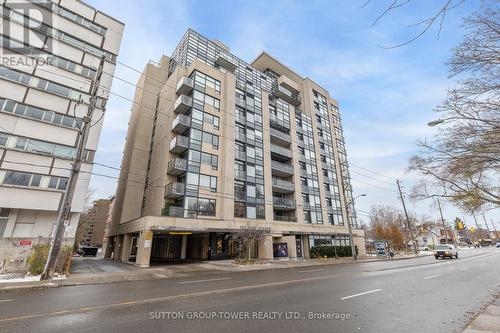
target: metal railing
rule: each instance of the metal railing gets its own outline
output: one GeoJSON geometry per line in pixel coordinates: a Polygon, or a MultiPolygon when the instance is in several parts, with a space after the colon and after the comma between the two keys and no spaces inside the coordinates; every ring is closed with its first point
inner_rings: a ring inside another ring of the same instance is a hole
{"type": "Polygon", "coordinates": [[[177,217],[184,217],[184,209],[183,207],[171,206],[162,209],[161,214],[162,216],[177,217]]]}
{"type": "Polygon", "coordinates": [[[294,191],[294,184],[291,182],[280,179],[274,178],[272,180],[272,186],[275,187],[286,190],[290,191],[294,191]]]}
{"type": "Polygon", "coordinates": [[[288,208],[295,208],[295,201],[290,199],[278,197],[273,197],[273,205],[276,206],[288,208]]]}
{"type": "Polygon", "coordinates": [[[292,158],[292,154],[291,150],[274,144],[271,144],[271,152],[284,156],[288,158],[292,158]]]}
{"type": "Polygon", "coordinates": [[[287,164],[272,160],[271,163],[271,165],[272,169],[283,172],[283,173],[292,174],[293,174],[294,170],[292,165],[287,164]]]}

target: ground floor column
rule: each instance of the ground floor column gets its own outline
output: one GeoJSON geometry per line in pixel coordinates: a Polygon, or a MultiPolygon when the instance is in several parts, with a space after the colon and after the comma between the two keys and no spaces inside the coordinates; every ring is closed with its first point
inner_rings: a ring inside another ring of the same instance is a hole
{"type": "Polygon", "coordinates": [[[273,259],[273,239],[272,235],[264,235],[258,242],[258,255],[259,259],[269,260],[273,259]]]}
{"type": "Polygon", "coordinates": [[[303,258],[305,259],[309,259],[310,257],[310,248],[309,239],[308,235],[302,235],[303,247],[303,258]]]}
{"type": "Polygon", "coordinates": [[[114,247],[113,256],[113,260],[120,260],[121,256],[121,250],[123,238],[123,235],[118,235],[114,236],[114,247]]]}
{"type": "Polygon", "coordinates": [[[135,265],[142,267],[150,267],[150,262],[151,250],[153,238],[153,231],[146,229],[148,230],[141,230],[139,236],[137,243],[137,252],[135,265]]]}
{"type": "Polygon", "coordinates": [[[186,259],[187,240],[187,235],[182,235],[181,248],[181,253],[180,258],[182,259],[186,259]]]}
{"type": "Polygon", "coordinates": [[[105,246],[106,245],[103,250],[104,252],[104,258],[107,259],[111,259],[112,257],[113,249],[115,244],[114,243],[114,237],[108,237],[105,242],[105,246]]]}
{"type": "Polygon", "coordinates": [[[284,236],[282,237],[283,241],[287,243],[288,255],[289,259],[297,260],[296,239],[297,238],[293,235],[290,235],[288,236],[284,236]]]}
{"type": "Polygon", "coordinates": [[[130,234],[124,234],[123,237],[122,245],[121,250],[121,261],[124,262],[128,262],[130,257],[131,249],[132,235],[130,234]]]}

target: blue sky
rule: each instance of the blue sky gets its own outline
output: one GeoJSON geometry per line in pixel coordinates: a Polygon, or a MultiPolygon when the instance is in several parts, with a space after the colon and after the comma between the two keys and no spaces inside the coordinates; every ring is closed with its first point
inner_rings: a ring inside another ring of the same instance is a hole
{"type": "MultiPolygon", "coordinates": [[[[386,205],[401,206],[396,194],[395,178],[401,179],[406,190],[418,179],[418,175],[406,173],[409,158],[415,151],[415,139],[433,135],[437,129],[426,127],[427,122],[436,118],[431,110],[444,98],[446,88],[452,85],[445,62],[449,59],[451,49],[460,41],[463,34],[462,17],[476,9],[477,1],[468,1],[447,14],[439,39],[437,26],[410,45],[394,49],[383,48],[403,42],[417,34],[419,29],[407,27],[436,12],[440,1],[414,1],[384,17],[375,27],[371,24],[393,0],[373,1],[361,9],[365,0],[308,1],[174,1],[89,0],[90,4],[125,23],[125,31],[118,60],[140,70],[151,59],[157,61],[162,54],[170,55],[186,29],[190,27],[209,38],[216,38],[228,45],[233,53],[250,63],[263,49],[305,77],[309,77],[327,89],[340,102],[355,194],[365,193],[369,196],[357,200],[357,208],[369,212],[371,205],[386,205]]],[[[132,102],[115,96],[110,97],[96,162],[119,166],[132,102]]],[[[93,176],[91,185],[97,192],[96,197],[105,197],[114,194],[116,184],[114,180],[93,176]]],[[[427,202],[409,203],[409,209],[420,215],[439,216],[437,210],[427,202]]],[[[133,99],[134,87],[115,79],[111,91],[133,99]]],[[[116,70],[116,76],[135,83],[139,74],[119,64],[116,70]]],[[[449,205],[445,205],[445,218],[451,220],[464,214],[449,205]]],[[[95,172],[117,175],[116,171],[96,166],[95,172]]],[[[490,212],[486,217],[493,218],[495,214],[490,212]]],[[[466,221],[471,225],[472,219],[466,217],[466,221]]]]}

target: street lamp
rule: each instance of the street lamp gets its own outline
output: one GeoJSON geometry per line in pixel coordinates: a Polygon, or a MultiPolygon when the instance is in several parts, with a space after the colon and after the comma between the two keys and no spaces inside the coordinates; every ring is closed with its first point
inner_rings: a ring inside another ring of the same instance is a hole
{"type": "Polygon", "coordinates": [[[431,121],[427,124],[429,127],[433,127],[440,124],[445,122],[445,119],[439,119],[431,121]]]}
{"type": "Polygon", "coordinates": [[[367,195],[363,193],[355,197],[349,202],[347,204],[348,228],[349,236],[350,241],[353,260],[357,260],[357,258],[355,246],[353,240],[352,228],[350,218],[349,220],[350,215],[349,212],[350,212],[349,208],[352,203],[354,205],[355,200],[360,197],[366,197],[367,195]]]}

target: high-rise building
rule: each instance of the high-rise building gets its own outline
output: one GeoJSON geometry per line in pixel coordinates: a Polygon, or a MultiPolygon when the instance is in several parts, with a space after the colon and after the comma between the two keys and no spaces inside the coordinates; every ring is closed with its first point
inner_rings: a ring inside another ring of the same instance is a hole
{"type": "Polygon", "coordinates": [[[82,214],[81,214],[75,237],[75,246],[84,245],[88,245],[100,247],[102,246],[111,202],[111,199],[101,199],[94,201],[92,208],[82,214]]]}
{"type": "Polygon", "coordinates": [[[171,56],[162,56],[158,63],[148,63],[138,82],[129,125],[120,178],[114,204],[113,220],[106,255],[147,267],[152,259],[215,259],[236,256],[237,248],[233,235],[257,230],[264,235],[250,247],[250,256],[268,259],[275,257],[308,258],[310,247],[325,244],[350,245],[347,223],[351,223],[354,230],[354,242],[361,254],[365,253],[364,232],[357,224],[352,199],[352,192],[338,104],[326,90],[310,79],[301,76],[264,51],[250,64],[230,53],[228,47],[216,40],[209,40],[193,30],[188,30],[171,56]]]}
{"type": "Polygon", "coordinates": [[[91,129],[85,147],[85,160],[81,169],[72,203],[71,217],[64,234],[64,244],[73,245],[79,217],[84,207],[92,169],[92,164],[98,144],[105,110],[124,27],[123,23],[84,3],[76,0],[44,1],[16,1],[2,1],[0,9],[0,55],[2,60],[0,64],[0,271],[11,271],[22,270],[33,245],[48,242],[57,220],[57,213],[76,154],[78,133],[88,109],[91,93],[91,85],[102,59],[104,59],[103,73],[96,103],[96,108],[91,121],[91,129]]]}

